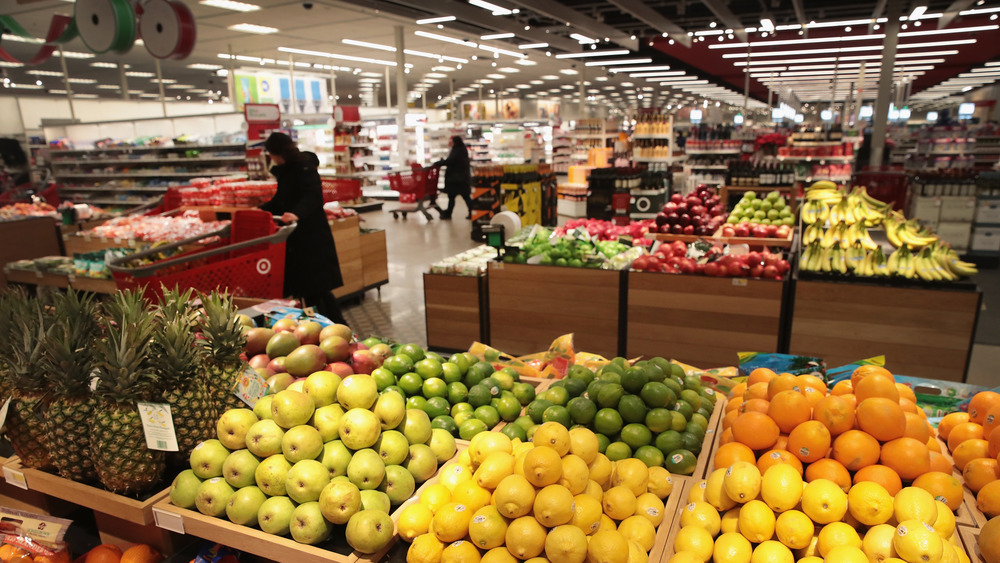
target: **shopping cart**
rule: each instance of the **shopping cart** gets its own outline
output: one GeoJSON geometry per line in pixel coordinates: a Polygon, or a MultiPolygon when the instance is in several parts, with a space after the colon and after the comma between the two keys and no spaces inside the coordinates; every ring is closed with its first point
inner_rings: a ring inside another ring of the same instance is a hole
{"type": "Polygon", "coordinates": [[[865,186],[869,194],[874,198],[892,205],[894,209],[902,211],[908,208],[910,195],[909,188],[909,175],[901,170],[870,170],[866,168],[853,174],[850,187],[859,186],[865,186]]]}
{"type": "Polygon", "coordinates": [[[405,220],[408,212],[418,211],[422,213],[428,221],[433,219],[427,208],[432,208],[441,213],[441,209],[436,202],[438,192],[437,188],[439,175],[439,168],[435,167],[421,168],[415,164],[411,173],[392,173],[388,175],[391,189],[399,193],[399,205],[394,208],[387,210],[392,213],[394,220],[401,214],[405,220]]]}
{"type": "Polygon", "coordinates": [[[282,298],[286,239],[295,228],[295,223],[277,228],[271,215],[262,210],[244,210],[235,212],[230,225],[219,231],[152,248],[113,260],[108,264],[119,290],[143,287],[146,297],[152,299],[160,296],[164,287],[192,288],[200,291],[225,290],[232,295],[259,298],[282,298]],[[143,260],[180,250],[180,255],[142,265],[143,260]],[[193,250],[187,250],[193,245],[204,245],[193,250]]]}

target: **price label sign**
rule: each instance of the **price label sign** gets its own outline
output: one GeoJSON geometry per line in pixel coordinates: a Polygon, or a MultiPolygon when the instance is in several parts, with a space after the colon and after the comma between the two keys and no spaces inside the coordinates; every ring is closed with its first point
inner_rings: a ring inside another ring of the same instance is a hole
{"type": "Polygon", "coordinates": [[[7,483],[13,486],[20,488],[24,490],[28,490],[28,487],[25,476],[23,472],[4,466],[3,471],[4,478],[7,483]]]}
{"type": "Polygon", "coordinates": [[[183,518],[182,516],[154,506],[152,509],[155,523],[157,527],[181,534],[185,534],[183,518]]]}
{"type": "Polygon", "coordinates": [[[232,390],[233,394],[245,403],[252,409],[258,400],[267,394],[268,388],[268,384],[253,368],[246,366],[243,373],[237,380],[232,390]]]}
{"type": "Polygon", "coordinates": [[[142,423],[148,449],[160,451],[168,451],[175,452],[179,450],[173,423],[170,404],[138,402],[137,405],[142,423]]]}

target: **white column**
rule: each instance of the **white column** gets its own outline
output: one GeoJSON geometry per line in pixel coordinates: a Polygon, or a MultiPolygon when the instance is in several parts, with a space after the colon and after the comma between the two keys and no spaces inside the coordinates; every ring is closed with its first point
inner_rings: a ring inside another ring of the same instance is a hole
{"type": "Polygon", "coordinates": [[[397,142],[400,165],[405,165],[409,155],[409,140],[405,125],[405,117],[408,105],[407,92],[407,85],[405,67],[404,39],[403,26],[394,26],[396,49],[396,93],[398,110],[397,115],[397,123],[398,127],[397,142]]]}
{"type": "MultiPolygon", "coordinates": [[[[885,25],[885,36],[878,94],[875,105],[871,152],[869,166],[874,169],[880,168],[883,161],[887,123],[896,54],[898,42],[898,35],[900,26],[901,4],[900,0],[888,0],[887,9],[887,21],[885,25]]],[[[865,163],[858,163],[859,167],[865,163]]]]}

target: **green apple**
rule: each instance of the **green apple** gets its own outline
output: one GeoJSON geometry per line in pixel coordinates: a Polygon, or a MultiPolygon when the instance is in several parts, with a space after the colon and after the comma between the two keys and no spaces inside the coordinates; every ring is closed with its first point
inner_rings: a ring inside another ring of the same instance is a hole
{"type": "Polygon", "coordinates": [[[281,450],[286,459],[293,464],[303,460],[314,460],[321,454],[324,442],[319,430],[307,424],[303,424],[289,429],[284,434],[281,444],[281,450]]]}
{"type": "Polygon", "coordinates": [[[171,503],[178,507],[190,509],[194,507],[198,488],[201,484],[204,481],[196,475],[193,470],[187,469],[178,474],[171,485],[170,492],[170,497],[171,503]]]}
{"type": "Polygon", "coordinates": [[[414,493],[416,487],[414,478],[410,472],[405,468],[399,465],[390,465],[385,467],[385,476],[378,490],[386,493],[392,504],[397,505],[410,498],[414,493]]]}
{"type": "Polygon", "coordinates": [[[350,479],[359,489],[366,490],[376,489],[381,483],[385,475],[385,465],[378,453],[371,449],[366,448],[355,452],[347,468],[347,474],[350,479]]]}
{"type": "Polygon", "coordinates": [[[439,464],[442,464],[453,457],[457,450],[457,448],[454,436],[447,430],[439,428],[434,428],[428,445],[435,456],[439,464]]]}
{"type": "Polygon", "coordinates": [[[375,510],[361,510],[348,522],[345,533],[347,541],[356,551],[367,554],[374,554],[384,549],[391,541],[394,535],[394,523],[387,513],[375,510]]]}
{"type": "Polygon", "coordinates": [[[282,454],[275,454],[264,459],[257,467],[255,474],[255,480],[258,487],[263,491],[270,496],[281,496],[286,494],[285,483],[288,471],[293,467],[282,454]]]}
{"type": "Polygon", "coordinates": [[[191,468],[197,476],[203,479],[207,479],[223,476],[223,465],[230,452],[218,439],[210,439],[199,443],[192,451],[190,458],[191,468]]]}
{"type": "Polygon", "coordinates": [[[245,408],[238,409],[229,409],[220,417],[217,423],[217,436],[220,442],[227,448],[231,450],[237,450],[245,447],[245,437],[250,427],[258,421],[257,417],[251,409],[245,408]]]}
{"type": "Polygon", "coordinates": [[[226,512],[226,507],[230,498],[235,492],[233,488],[221,477],[217,477],[207,480],[200,485],[196,495],[195,504],[198,511],[206,515],[215,517],[220,516],[226,512]]]}
{"type": "Polygon", "coordinates": [[[396,428],[403,420],[406,410],[405,400],[398,393],[386,393],[378,396],[373,411],[380,421],[380,426],[383,431],[396,428]]]}
{"type": "Polygon", "coordinates": [[[272,419],[271,408],[271,404],[273,399],[273,395],[266,395],[262,397],[254,404],[253,411],[259,420],[272,419]]]}
{"type": "Polygon", "coordinates": [[[421,483],[431,477],[437,471],[437,459],[430,447],[424,444],[414,444],[409,447],[409,455],[405,465],[414,478],[417,483],[421,483]]]}
{"type": "Polygon", "coordinates": [[[381,431],[381,424],[378,417],[372,412],[364,408],[352,408],[343,415],[340,421],[339,436],[346,446],[353,450],[368,448],[375,444],[381,431]]]}
{"type": "Polygon", "coordinates": [[[330,404],[316,409],[310,422],[320,433],[324,442],[332,440],[338,439],[339,433],[340,420],[344,413],[342,407],[338,404],[330,404]]]}
{"type": "Polygon", "coordinates": [[[256,423],[248,430],[246,438],[246,447],[250,452],[259,457],[264,458],[281,452],[281,444],[285,431],[271,419],[262,419],[256,423]]]}
{"type": "Polygon", "coordinates": [[[307,394],[297,391],[287,389],[277,393],[272,400],[272,419],[280,426],[286,429],[307,423],[312,417],[315,407],[312,400],[307,394]]]}
{"type": "Polygon", "coordinates": [[[332,440],[324,444],[322,453],[319,460],[328,470],[331,477],[337,477],[346,475],[347,468],[352,457],[351,451],[339,440],[332,440]]]}
{"type": "Polygon", "coordinates": [[[335,480],[328,483],[321,492],[318,502],[325,518],[334,524],[346,524],[361,508],[361,492],[352,482],[341,480],[335,480]]]}
{"type": "Polygon", "coordinates": [[[293,539],[297,542],[310,545],[318,544],[328,538],[332,530],[332,526],[323,515],[318,502],[313,501],[301,504],[295,508],[292,514],[289,531],[293,539]]]}
{"type": "Polygon", "coordinates": [[[330,472],[321,462],[311,459],[305,459],[294,464],[287,474],[286,479],[286,493],[294,502],[303,503],[318,500],[321,492],[331,479],[330,472]]]}
{"type": "Polygon", "coordinates": [[[391,503],[387,495],[383,492],[376,490],[360,490],[361,498],[362,510],[377,510],[389,515],[391,508],[391,503]]]}
{"type": "Polygon", "coordinates": [[[288,535],[292,514],[295,508],[295,503],[286,496],[273,496],[264,501],[259,510],[257,516],[258,524],[262,531],[274,535],[288,535]]]}
{"type": "Polygon", "coordinates": [[[304,391],[313,399],[314,405],[318,408],[336,403],[337,390],[342,381],[340,376],[334,373],[327,371],[318,371],[309,375],[304,382],[304,391]]]}
{"type": "Polygon", "coordinates": [[[337,390],[337,400],[345,410],[357,408],[370,409],[375,402],[378,396],[378,388],[374,379],[369,375],[352,375],[344,378],[337,390]]]}
{"type": "Polygon", "coordinates": [[[408,440],[410,444],[424,444],[430,439],[432,427],[428,416],[424,411],[415,409],[407,409],[402,424],[401,422],[402,431],[408,440]]]}
{"type": "Polygon", "coordinates": [[[223,476],[230,485],[236,489],[238,489],[255,484],[255,471],[261,460],[247,449],[241,449],[233,452],[228,456],[223,465],[223,476]]]}
{"type": "Polygon", "coordinates": [[[237,524],[252,527],[257,526],[259,509],[268,498],[257,486],[247,486],[241,488],[234,493],[230,498],[226,508],[226,513],[229,520],[237,524]]]}
{"type": "Polygon", "coordinates": [[[386,466],[391,465],[398,465],[404,462],[407,458],[409,454],[409,443],[403,434],[394,430],[383,431],[373,448],[378,452],[386,466]]]}

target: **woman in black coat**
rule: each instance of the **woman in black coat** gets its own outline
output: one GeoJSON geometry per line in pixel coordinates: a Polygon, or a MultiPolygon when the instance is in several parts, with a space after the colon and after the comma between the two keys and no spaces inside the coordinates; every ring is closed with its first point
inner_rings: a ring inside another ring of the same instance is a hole
{"type": "Polygon", "coordinates": [[[334,239],[323,207],[322,184],[317,170],[318,158],[312,152],[300,152],[292,139],[284,133],[272,133],[265,142],[265,148],[274,164],[270,170],[277,180],[277,190],[274,198],[259,207],[279,217],[286,223],[297,222],[297,226],[287,239],[284,275],[284,295],[297,298],[334,322],[346,324],[332,290],[343,285],[334,239]]]}
{"type": "Polygon", "coordinates": [[[471,218],[471,167],[468,149],[460,136],[453,136],[450,140],[449,145],[451,150],[447,158],[431,165],[436,167],[445,166],[444,192],[448,195],[449,202],[446,210],[440,214],[440,219],[450,220],[455,205],[456,197],[461,196],[466,203],[469,214],[467,218],[471,218]]]}

